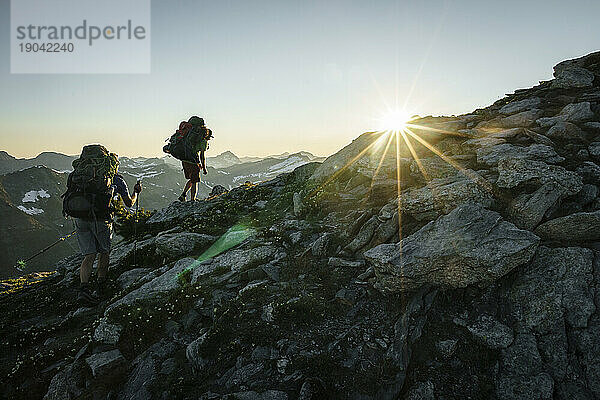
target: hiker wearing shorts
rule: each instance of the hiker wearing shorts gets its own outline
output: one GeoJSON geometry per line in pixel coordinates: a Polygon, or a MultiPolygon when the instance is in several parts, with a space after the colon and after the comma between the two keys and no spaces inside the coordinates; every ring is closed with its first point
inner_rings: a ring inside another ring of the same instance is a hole
{"type": "MultiPolygon", "coordinates": [[[[77,232],[77,238],[80,249],[84,257],[80,267],[80,288],[77,301],[93,305],[99,302],[105,288],[107,277],[113,229],[112,224],[112,214],[109,219],[95,219],[74,218],[77,232]],[[98,257],[97,272],[97,290],[93,292],[89,283],[90,278],[94,262],[98,257]]],[[[112,185],[113,193],[120,195],[124,203],[128,207],[132,207],[137,200],[137,196],[141,192],[142,188],[139,182],[135,184],[133,193],[130,195],[125,181],[121,175],[116,174],[113,179],[112,185]]]]}
{"type": "Polygon", "coordinates": [[[205,152],[208,148],[208,142],[212,137],[212,131],[204,126],[204,119],[195,116],[190,118],[188,122],[192,124],[193,128],[199,132],[198,139],[191,150],[197,162],[182,160],[182,165],[185,178],[189,181],[187,181],[182,194],[179,196],[178,200],[183,202],[186,201],[187,193],[190,190],[190,201],[196,201],[197,185],[201,180],[200,172],[201,168],[205,176],[207,173],[205,156],[205,152]]]}

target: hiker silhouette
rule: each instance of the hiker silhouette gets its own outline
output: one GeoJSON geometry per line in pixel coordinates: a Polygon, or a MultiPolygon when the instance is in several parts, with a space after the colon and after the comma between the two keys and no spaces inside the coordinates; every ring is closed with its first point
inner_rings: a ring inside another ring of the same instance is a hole
{"type": "Polygon", "coordinates": [[[67,182],[67,190],[63,195],[63,214],[73,217],[76,228],[78,244],[84,257],[80,267],[80,288],[77,300],[88,305],[94,305],[99,302],[105,288],[108,270],[113,229],[112,222],[114,217],[111,202],[115,194],[119,195],[127,207],[131,207],[137,200],[139,194],[142,190],[141,183],[137,182],[130,196],[126,182],[118,172],[118,155],[109,152],[104,146],[97,144],[83,147],[80,157],[73,161],[73,171],[69,175],[67,182]],[[93,263],[98,255],[97,288],[93,292],[89,282],[92,271],[93,263]]]}
{"type": "Polygon", "coordinates": [[[188,121],[182,121],[174,134],[168,139],[169,143],[163,147],[163,151],[173,156],[181,161],[184,174],[187,181],[183,191],[178,200],[184,202],[186,199],[188,191],[190,191],[190,201],[196,201],[197,185],[201,180],[200,173],[201,169],[204,175],[208,173],[206,166],[205,152],[209,147],[208,142],[212,137],[212,131],[206,127],[203,119],[197,116],[191,116],[188,121]]]}

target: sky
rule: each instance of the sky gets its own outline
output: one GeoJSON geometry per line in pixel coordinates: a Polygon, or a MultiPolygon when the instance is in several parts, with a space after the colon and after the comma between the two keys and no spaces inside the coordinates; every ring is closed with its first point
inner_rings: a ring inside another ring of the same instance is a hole
{"type": "Polygon", "coordinates": [[[363,132],[373,130],[386,110],[405,106],[412,113],[420,115],[458,115],[488,105],[516,89],[527,87],[552,78],[552,67],[559,62],[598,50],[600,2],[595,0],[548,1],[447,1],[368,1],[250,1],[153,0],[151,10],[151,72],[147,74],[10,74],[10,1],[0,1],[0,150],[18,157],[32,157],[45,150],[77,155],[84,144],[101,143],[122,156],[161,156],[164,143],[181,121],[192,115],[202,116],[215,135],[208,156],[229,150],[238,155],[264,155],[306,150],[318,155],[331,155],[363,132]]]}

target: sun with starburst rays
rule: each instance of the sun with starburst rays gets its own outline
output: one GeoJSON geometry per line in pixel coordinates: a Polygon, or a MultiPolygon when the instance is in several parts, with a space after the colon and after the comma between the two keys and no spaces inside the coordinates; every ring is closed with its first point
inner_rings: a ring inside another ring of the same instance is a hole
{"type": "Polygon", "coordinates": [[[378,130],[396,132],[403,131],[407,126],[415,117],[410,115],[411,114],[404,110],[393,110],[385,113],[379,118],[377,119],[378,125],[378,130]]]}

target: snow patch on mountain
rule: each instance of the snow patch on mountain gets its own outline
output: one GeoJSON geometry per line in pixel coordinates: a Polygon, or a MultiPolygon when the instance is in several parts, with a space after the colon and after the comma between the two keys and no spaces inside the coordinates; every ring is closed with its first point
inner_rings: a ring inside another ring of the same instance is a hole
{"type": "Polygon", "coordinates": [[[283,173],[292,172],[294,169],[307,163],[308,162],[300,157],[290,157],[282,162],[269,167],[269,172],[277,172],[278,174],[283,173]]]}
{"type": "Polygon", "coordinates": [[[21,205],[20,204],[17,208],[25,213],[29,215],[36,215],[40,214],[44,212],[44,210],[33,207],[29,208],[27,208],[21,205]]]}
{"type": "Polygon", "coordinates": [[[278,175],[291,172],[298,167],[308,163],[308,161],[299,156],[293,156],[289,158],[271,166],[267,168],[265,172],[259,172],[237,176],[233,178],[233,183],[241,182],[247,180],[256,181],[272,179],[278,175]]]}
{"type": "Polygon", "coordinates": [[[36,202],[39,198],[49,198],[50,194],[45,190],[41,189],[37,191],[36,190],[32,190],[24,194],[24,196],[22,200],[22,203],[32,202],[36,202]]]}
{"type": "Polygon", "coordinates": [[[265,179],[268,175],[269,174],[261,173],[253,173],[253,174],[238,176],[237,176],[233,178],[233,182],[235,183],[239,182],[243,180],[247,180],[249,178],[255,178],[255,180],[260,180],[265,179]]]}
{"type": "Polygon", "coordinates": [[[131,173],[133,172],[123,171],[122,173],[132,176],[138,179],[152,178],[153,177],[160,175],[164,173],[164,171],[159,171],[151,170],[149,171],[143,171],[139,173],[131,173]]]}

